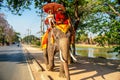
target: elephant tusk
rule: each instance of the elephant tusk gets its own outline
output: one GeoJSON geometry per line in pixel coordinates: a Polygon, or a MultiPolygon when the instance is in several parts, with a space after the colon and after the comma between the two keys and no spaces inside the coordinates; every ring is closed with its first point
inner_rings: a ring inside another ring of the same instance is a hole
{"type": "Polygon", "coordinates": [[[61,49],[60,52],[60,58],[62,62],[66,62],[65,61],[62,56],[61,49]]]}
{"type": "Polygon", "coordinates": [[[74,59],[73,60],[77,62],[77,59],[73,56],[72,52],[70,52],[70,56],[74,59]]]}

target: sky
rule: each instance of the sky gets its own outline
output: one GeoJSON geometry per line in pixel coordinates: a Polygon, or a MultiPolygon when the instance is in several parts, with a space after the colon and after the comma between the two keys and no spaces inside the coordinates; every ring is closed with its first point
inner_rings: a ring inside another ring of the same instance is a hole
{"type": "Polygon", "coordinates": [[[36,12],[35,13],[35,9],[32,8],[31,10],[25,10],[22,14],[21,16],[16,15],[12,14],[9,10],[4,9],[0,10],[0,13],[4,13],[5,15],[5,17],[8,22],[12,27],[13,25],[13,28],[15,31],[20,33],[21,35],[21,37],[23,37],[27,35],[28,33],[28,29],[31,30],[31,34],[35,35],[35,36],[39,37],[38,31],[39,33],[40,29],[40,18],[36,12]]]}

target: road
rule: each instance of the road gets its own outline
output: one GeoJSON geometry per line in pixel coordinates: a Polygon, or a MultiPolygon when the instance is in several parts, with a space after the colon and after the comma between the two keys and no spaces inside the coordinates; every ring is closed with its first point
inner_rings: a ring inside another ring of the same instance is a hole
{"type": "Polygon", "coordinates": [[[12,46],[8,46],[0,47],[0,80],[34,80],[30,71],[30,69],[27,63],[23,52],[22,47],[18,47],[15,45],[10,45],[12,46]]]}

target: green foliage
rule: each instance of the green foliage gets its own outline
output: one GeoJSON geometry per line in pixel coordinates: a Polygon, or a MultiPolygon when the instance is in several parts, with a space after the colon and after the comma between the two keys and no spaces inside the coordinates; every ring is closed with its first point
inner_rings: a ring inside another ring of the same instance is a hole
{"type": "Polygon", "coordinates": [[[41,46],[41,44],[39,40],[37,40],[35,44],[35,45],[40,46],[41,46]]]}
{"type": "Polygon", "coordinates": [[[98,43],[97,45],[100,46],[104,46],[105,44],[108,45],[108,41],[106,40],[110,39],[108,37],[104,35],[101,35],[96,37],[95,36],[94,41],[98,43]]]}
{"type": "Polygon", "coordinates": [[[20,42],[20,33],[16,32],[14,32],[13,41],[14,42],[20,42]]]}
{"type": "Polygon", "coordinates": [[[78,42],[82,43],[87,42],[88,38],[88,36],[83,30],[79,30],[78,32],[77,30],[76,41],[77,42],[78,42]]]}
{"type": "Polygon", "coordinates": [[[32,3],[32,1],[30,0],[6,0],[8,1],[4,1],[6,5],[4,6],[8,6],[9,10],[12,10],[10,11],[14,14],[18,14],[21,15],[22,12],[26,9],[30,9],[30,7],[29,7],[32,3]]]}
{"type": "MultiPolygon", "coordinates": [[[[64,5],[66,9],[66,11],[69,15],[71,19],[71,22],[76,29],[77,29],[76,34],[77,32],[77,36],[76,40],[84,41],[84,39],[88,39],[86,37],[87,35],[83,34],[87,31],[87,32],[91,32],[95,34],[98,34],[99,36],[95,38],[95,41],[101,45],[104,46],[104,44],[115,44],[120,45],[120,4],[119,0],[6,0],[8,1],[2,0],[0,3],[0,5],[9,6],[8,7],[13,13],[17,14],[21,13],[20,14],[26,9],[30,9],[30,5],[34,5],[34,7],[38,9],[38,13],[40,11],[41,13],[41,9],[44,4],[51,2],[51,1],[60,3],[64,5]],[[5,2],[5,4],[2,3],[5,2]],[[100,36],[103,35],[105,36],[100,36]],[[84,33],[82,33],[83,31],[84,33]]],[[[32,39],[30,38],[24,38],[26,39],[24,40],[29,39],[30,42],[33,42],[31,41],[32,39]]],[[[0,6],[1,7],[3,6],[0,6]]]]}
{"type": "Polygon", "coordinates": [[[25,36],[22,40],[22,42],[30,44],[32,44],[40,46],[40,44],[41,44],[39,39],[33,35],[28,35],[30,36],[25,36]]]}
{"type": "Polygon", "coordinates": [[[10,43],[14,42],[15,37],[15,33],[12,27],[11,25],[10,27],[10,25],[6,19],[3,13],[0,13],[0,44],[1,42],[3,46],[5,43],[10,43]]]}

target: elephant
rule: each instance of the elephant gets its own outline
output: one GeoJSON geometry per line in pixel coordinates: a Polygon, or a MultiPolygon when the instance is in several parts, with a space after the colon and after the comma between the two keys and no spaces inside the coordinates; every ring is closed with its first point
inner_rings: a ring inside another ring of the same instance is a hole
{"type": "Polygon", "coordinates": [[[48,33],[48,41],[47,48],[43,50],[44,52],[44,58],[47,70],[52,71],[54,67],[54,57],[56,52],[59,52],[60,56],[60,61],[61,59],[60,64],[59,78],[60,77],[66,77],[67,80],[70,80],[70,75],[68,65],[68,61],[70,46],[70,37],[71,33],[69,29],[66,33],[63,32],[59,29],[55,27],[48,33]],[[54,36],[54,43],[51,41],[52,37],[52,33],[54,36]]]}

